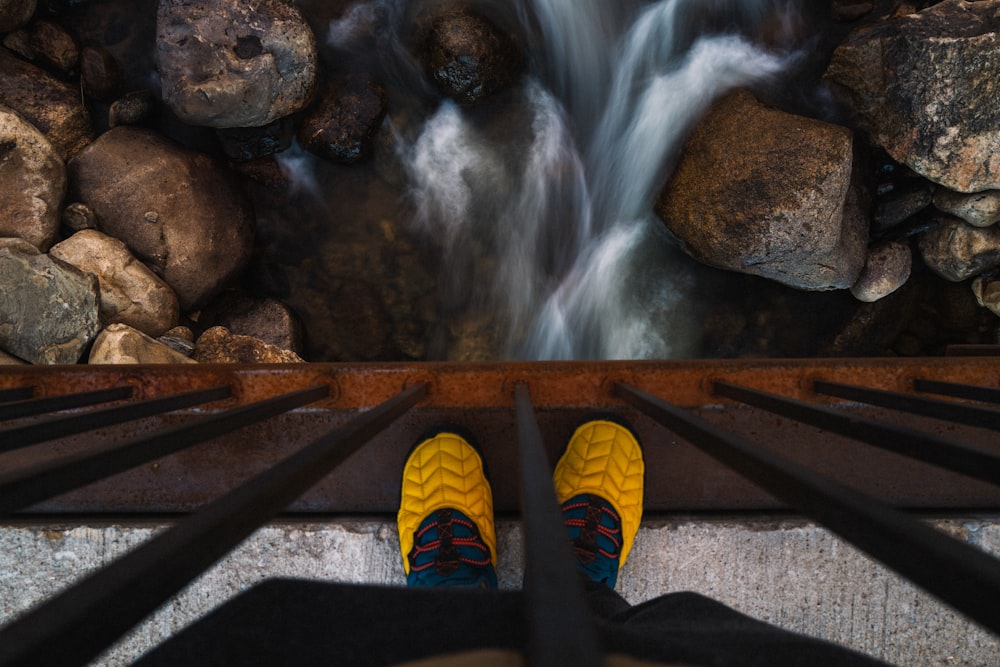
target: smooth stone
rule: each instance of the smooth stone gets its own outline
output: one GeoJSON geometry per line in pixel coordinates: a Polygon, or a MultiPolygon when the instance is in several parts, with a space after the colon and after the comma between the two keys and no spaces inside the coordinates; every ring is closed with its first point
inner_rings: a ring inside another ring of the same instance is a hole
{"type": "Polygon", "coordinates": [[[102,47],[84,46],[80,54],[80,73],[83,92],[89,97],[102,101],[110,99],[116,94],[120,81],[120,68],[116,59],[108,50],[102,47]]]}
{"type": "Polygon", "coordinates": [[[304,117],[298,135],[299,143],[310,152],[333,161],[348,163],[357,162],[370,152],[373,139],[385,116],[387,107],[386,93],[382,87],[368,77],[354,76],[342,78],[326,89],[320,100],[304,117]]]}
{"type": "Polygon", "coordinates": [[[991,190],[970,194],[956,192],[940,188],[934,195],[934,204],[937,209],[960,218],[972,225],[979,227],[985,227],[1000,222],[1000,190],[991,190]]]}
{"type": "Polygon", "coordinates": [[[853,296],[860,301],[870,303],[884,298],[904,285],[910,276],[912,265],[912,252],[908,243],[897,241],[879,244],[870,249],[863,270],[857,281],[850,289],[853,296]]]}
{"type": "Polygon", "coordinates": [[[35,12],[37,0],[0,0],[0,33],[12,31],[27,24],[35,12]]]}
{"type": "Polygon", "coordinates": [[[994,226],[982,228],[973,226],[960,219],[942,214],[937,228],[923,233],[919,238],[919,248],[925,263],[936,273],[947,280],[954,282],[959,282],[1000,266],[1000,228],[994,226]]]}
{"type": "Polygon", "coordinates": [[[74,75],[78,69],[80,57],[80,45],[75,35],[64,26],[54,21],[42,18],[35,21],[30,25],[30,32],[29,45],[36,61],[67,76],[74,75]]]}
{"type": "Polygon", "coordinates": [[[78,362],[87,346],[99,330],[99,298],[96,278],[45,254],[23,239],[0,238],[0,283],[3,287],[3,297],[0,301],[0,348],[20,358],[35,364],[73,364],[78,362]]]}
{"type": "Polygon", "coordinates": [[[124,323],[155,338],[176,325],[179,317],[179,305],[173,290],[147,267],[135,258],[124,243],[97,230],[83,230],[52,247],[50,255],[97,276],[100,288],[101,302],[100,312],[102,324],[124,323]]]}
{"type": "Polygon", "coordinates": [[[112,324],[102,330],[95,340],[88,360],[89,364],[178,364],[195,363],[195,361],[147,335],[125,324],[112,324]]]}
{"type": "Polygon", "coordinates": [[[67,177],[64,163],[51,144],[41,132],[10,109],[0,106],[0,237],[18,237],[24,239],[42,251],[47,250],[54,241],[58,232],[61,215],[60,210],[66,191],[67,177]]]}

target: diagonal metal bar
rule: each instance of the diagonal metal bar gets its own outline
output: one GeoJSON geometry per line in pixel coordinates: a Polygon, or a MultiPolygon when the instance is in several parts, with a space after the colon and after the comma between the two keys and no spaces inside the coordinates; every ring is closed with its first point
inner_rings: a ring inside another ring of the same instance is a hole
{"type": "Polygon", "coordinates": [[[33,397],[35,390],[35,386],[25,386],[21,387],[17,387],[0,390],[0,404],[17,401],[21,401],[29,399],[33,397]]]}
{"type": "Polygon", "coordinates": [[[1000,389],[991,387],[985,387],[917,378],[912,380],[915,391],[943,395],[952,397],[991,403],[1000,403],[1000,389]]]}
{"type": "Polygon", "coordinates": [[[131,386],[121,386],[108,389],[31,399],[0,405],[0,420],[32,416],[62,410],[88,406],[106,402],[131,398],[135,389],[131,386]]]}
{"type": "Polygon", "coordinates": [[[570,549],[567,531],[563,523],[551,478],[551,474],[527,386],[519,382],[515,388],[519,437],[521,509],[525,544],[525,583],[526,613],[529,623],[529,648],[528,663],[534,667],[572,665],[598,667],[602,662],[594,626],[570,549]]]}
{"type": "Polygon", "coordinates": [[[996,430],[1000,430],[1000,411],[990,408],[968,405],[895,392],[821,380],[815,380],[812,387],[816,393],[868,404],[968,425],[996,430]]]}
{"type": "Polygon", "coordinates": [[[891,451],[995,484],[1000,484],[1000,450],[961,442],[912,429],[887,424],[858,415],[848,414],[832,409],[722,381],[714,381],[713,385],[716,395],[728,398],[846,436],[891,451]]]}
{"type": "Polygon", "coordinates": [[[128,404],[61,417],[52,418],[42,422],[23,426],[0,429],[0,451],[9,451],[29,445],[94,429],[186,408],[205,403],[224,399],[232,396],[232,389],[228,385],[129,403],[128,404]]]}
{"type": "Polygon", "coordinates": [[[20,664],[75,665],[85,663],[132,627],[350,456],[364,444],[419,402],[427,394],[426,384],[416,385],[316,440],[277,465],[176,524],[123,557],[0,630],[0,666],[20,664]]]}
{"type": "Polygon", "coordinates": [[[99,480],[254,423],[258,422],[326,397],[330,391],[327,386],[321,385],[263,400],[216,414],[208,415],[178,426],[163,429],[151,435],[136,438],[128,442],[70,455],[21,469],[0,474],[0,516],[29,506],[42,500],[99,480]]]}
{"type": "Polygon", "coordinates": [[[973,547],[953,539],[871,497],[852,490],[701,418],[630,385],[616,383],[615,391],[624,400],[713,457],[856,546],[994,632],[1000,633],[1000,614],[996,602],[1000,593],[1000,561],[973,547]]]}

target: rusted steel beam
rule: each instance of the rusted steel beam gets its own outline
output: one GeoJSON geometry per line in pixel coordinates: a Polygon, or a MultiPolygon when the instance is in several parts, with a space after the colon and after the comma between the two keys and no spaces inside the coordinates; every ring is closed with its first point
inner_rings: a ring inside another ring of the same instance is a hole
{"type": "MultiPolygon", "coordinates": [[[[514,385],[527,383],[550,459],[591,412],[618,412],[633,424],[642,442],[658,442],[647,457],[646,511],[769,510],[786,506],[620,401],[609,390],[617,380],[640,386],[727,428],[748,434],[775,450],[873,494],[894,506],[930,509],[1000,509],[1000,489],[887,452],[883,452],[793,420],[759,412],[711,393],[713,380],[727,381],[942,436],[956,437],[971,445],[997,448],[994,433],[816,395],[812,388],[815,379],[911,393],[916,379],[993,388],[1000,386],[1000,357],[912,359],[745,360],[741,361],[354,364],[13,367],[0,369],[0,389],[30,387],[40,397],[121,385],[133,386],[137,400],[229,384],[233,397],[212,405],[212,412],[319,384],[330,387],[329,397],[231,436],[225,436],[35,506],[33,513],[169,513],[190,511],[293,452],[301,437],[311,437],[421,381],[428,383],[427,399],[289,508],[302,513],[391,513],[397,509],[400,473],[408,449],[429,430],[442,424],[462,424],[477,440],[489,465],[498,512],[518,511],[514,385]]],[[[126,441],[154,428],[190,422],[204,411],[188,410],[68,437],[0,455],[0,471],[126,441]]]]}

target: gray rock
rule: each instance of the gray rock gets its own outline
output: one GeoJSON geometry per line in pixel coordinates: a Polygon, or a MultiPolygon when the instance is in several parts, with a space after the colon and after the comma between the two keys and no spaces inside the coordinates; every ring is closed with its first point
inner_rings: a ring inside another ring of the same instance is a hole
{"type": "Polygon", "coordinates": [[[177,294],[182,310],[187,311],[206,303],[241,272],[249,258],[253,243],[253,215],[232,174],[223,166],[206,155],[182,147],[149,130],[122,125],[107,131],[68,164],[72,199],[86,203],[96,213],[100,230],[125,242],[134,255],[151,267],[177,294]]]}
{"type": "Polygon", "coordinates": [[[102,324],[124,323],[155,338],[176,325],[179,317],[179,305],[173,290],[150,270],[133,256],[124,243],[97,230],[83,230],[52,247],[49,254],[98,277],[101,300],[100,312],[102,324]]]}
{"type": "Polygon", "coordinates": [[[473,104],[513,83],[520,75],[524,66],[523,58],[512,38],[484,16],[467,8],[448,8],[433,19],[422,50],[423,63],[432,80],[441,92],[461,104],[473,104]]]}
{"type": "Polygon", "coordinates": [[[79,87],[60,81],[40,68],[16,57],[0,46],[0,104],[8,106],[37,128],[46,136],[63,160],[68,160],[92,140],[93,132],[89,117],[81,97],[79,87]]]}
{"type": "Polygon", "coordinates": [[[37,364],[73,364],[79,360],[84,350],[99,330],[97,279],[71,266],[40,253],[35,247],[21,239],[0,239],[0,283],[3,287],[3,297],[0,301],[0,347],[22,359],[37,364]]]}
{"type": "Polygon", "coordinates": [[[982,0],[975,2],[944,0],[918,13],[892,16],[856,30],[836,49],[826,74],[843,92],[864,121],[874,141],[896,159],[932,181],[964,193],[1000,188],[1000,78],[996,75],[1000,68],[1000,0],[982,0]]]}
{"type": "Polygon", "coordinates": [[[977,227],[985,227],[1000,222],[1000,189],[968,194],[941,189],[935,193],[934,204],[937,209],[960,218],[977,227]]]}
{"type": "Polygon", "coordinates": [[[11,31],[16,29],[24,25],[30,20],[36,9],[37,0],[0,0],[0,33],[11,31]]]}
{"type": "Polygon", "coordinates": [[[1000,228],[994,226],[983,228],[975,227],[958,218],[941,215],[939,227],[920,235],[919,246],[924,262],[937,274],[949,281],[959,282],[1000,266],[1000,228]]]}
{"type": "Polygon", "coordinates": [[[24,239],[43,252],[54,242],[59,227],[60,209],[66,190],[66,172],[64,164],[49,141],[35,127],[7,108],[0,106],[0,237],[18,237],[24,239]]]}
{"type": "Polygon", "coordinates": [[[99,333],[93,344],[88,360],[89,364],[161,364],[196,363],[191,359],[170,347],[125,324],[112,324],[99,333]]]}
{"type": "Polygon", "coordinates": [[[895,241],[879,244],[870,249],[863,270],[857,281],[851,288],[852,295],[860,301],[870,303],[886,297],[904,285],[910,276],[912,265],[912,252],[909,245],[904,242],[895,241]]]}
{"type": "Polygon", "coordinates": [[[848,129],[768,108],[746,91],[736,91],[717,102],[691,136],[676,172],[661,191],[655,211],[693,257],[713,266],[761,276],[801,289],[823,290],[852,287],[861,271],[866,253],[868,223],[860,189],[856,185],[852,134],[848,129]]]}
{"type": "Polygon", "coordinates": [[[313,96],[318,67],[316,41],[311,29],[295,5],[284,0],[261,0],[251,3],[234,0],[206,0],[196,3],[179,0],[160,0],[157,16],[157,62],[162,82],[163,99],[183,122],[219,128],[261,126],[300,110],[309,104],[313,96]]]}
{"type": "Polygon", "coordinates": [[[251,336],[280,348],[293,351],[300,355],[304,353],[302,322],[289,306],[273,298],[255,298],[229,291],[225,293],[202,310],[199,317],[199,324],[206,328],[221,326],[235,334],[251,336]]]}
{"type": "Polygon", "coordinates": [[[194,355],[195,359],[203,363],[236,363],[247,364],[302,363],[303,359],[290,350],[285,350],[250,336],[234,334],[223,327],[212,327],[199,337],[196,343],[194,355]]]}

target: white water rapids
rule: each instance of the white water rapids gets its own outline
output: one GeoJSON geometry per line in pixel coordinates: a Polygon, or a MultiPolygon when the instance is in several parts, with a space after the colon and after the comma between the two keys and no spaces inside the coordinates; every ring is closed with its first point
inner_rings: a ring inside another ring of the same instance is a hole
{"type": "MultiPolygon", "coordinates": [[[[734,87],[748,86],[782,72],[794,56],[768,51],[746,38],[762,22],[789,17],[794,10],[778,0],[519,0],[514,10],[528,38],[529,70],[519,89],[523,131],[509,136],[487,131],[477,115],[446,100],[413,131],[398,133],[397,150],[406,168],[417,228],[443,246],[443,273],[445,309],[472,308],[488,314],[508,358],[552,359],[684,357],[697,353],[697,289],[661,222],[653,218],[653,199],[673,166],[688,131],[713,100],[734,87]]],[[[345,44],[358,26],[379,23],[380,49],[390,68],[409,76],[418,71],[393,36],[404,12],[402,0],[375,0],[354,7],[330,27],[330,43],[345,44]]]]}

